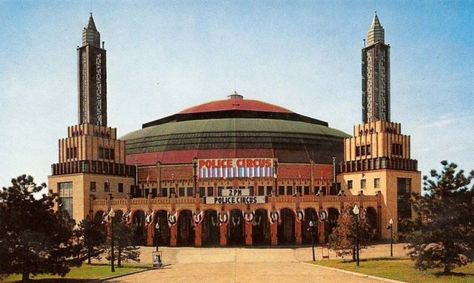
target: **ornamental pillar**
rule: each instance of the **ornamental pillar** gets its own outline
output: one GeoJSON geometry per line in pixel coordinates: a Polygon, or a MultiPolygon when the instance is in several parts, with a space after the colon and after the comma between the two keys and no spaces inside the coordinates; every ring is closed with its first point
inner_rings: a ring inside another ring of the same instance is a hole
{"type": "Polygon", "coordinates": [[[245,224],[245,245],[248,246],[252,246],[252,223],[244,220],[245,224]]]}
{"type": "Polygon", "coordinates": [[[302,236],[301,232],[302,226],[302,222],[296,219],[295,224],[295,234],[296,244],[298,245],[302,244],[302,236]]]}
{"type": "Polygon", "coordinates": [[[278,229],[278,225],[277,221],[271,224],[270,223],[271,233],[271,245],[274,246],[278,245],[278,235],[277,237],[278,229]]]}
{"type": "Polygon", "coordinates": [[[152,246],[154,245],[153,241],[154,235],[154,227],[153,223],[151,223],[145,227],[147,228],[146,231],[147,236],[146,239],[146,245],[148,246],[152,246]]]}
{"type": "Polygon", "coordinates": [[[202,245],[202,222],[195,226],[195,246],[197,247],[201,247],[202,245]]]}
{"type": "Polygon", "coordinates": [[[221,223],[219,229],[220,227],[220,246],[227,246],[227,229],[228,223],[221,223]]]}
{"type": "Polygon", "coordinates": [[[325,221],[318,221],[318,229],[319,243],[324,243],[326,242],[325,235],[325,221]]]}

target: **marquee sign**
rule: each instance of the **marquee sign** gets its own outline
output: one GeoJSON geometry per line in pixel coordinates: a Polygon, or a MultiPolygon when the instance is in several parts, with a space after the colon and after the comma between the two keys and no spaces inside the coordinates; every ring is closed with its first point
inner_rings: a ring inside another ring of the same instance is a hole
{"type": "Polygon", "coordinates": [[[265,178],[274,177],[274,162],[272,158],[235,158],[231,159],[198,159],[198,176],[200,179],[213,178],[249,178],[253,177],[260,178],[265,178]]]}
{"type": "Polygon", "coordinates": [[[257,204],[266,203],[266,197],[264,196],[221,196],[217,197],[205,197],[205,203],[208,204],[257,204]]]}

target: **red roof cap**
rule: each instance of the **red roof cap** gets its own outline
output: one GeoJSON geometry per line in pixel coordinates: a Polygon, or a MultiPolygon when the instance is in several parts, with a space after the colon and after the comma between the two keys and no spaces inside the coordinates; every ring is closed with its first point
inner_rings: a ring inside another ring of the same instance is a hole
{"type": "Polygon", "coordinates": [[[206,103],[189,108],[178,113],[181,114],[186,114],[208,112],[235,110],[266,112],[290,113],[294,113],[287,109],[271,104],[255,100],[247,100],[241,95],[236,92],[233,94],[228,96],[229,98],[225,100],[219,100],[206,103]]]}

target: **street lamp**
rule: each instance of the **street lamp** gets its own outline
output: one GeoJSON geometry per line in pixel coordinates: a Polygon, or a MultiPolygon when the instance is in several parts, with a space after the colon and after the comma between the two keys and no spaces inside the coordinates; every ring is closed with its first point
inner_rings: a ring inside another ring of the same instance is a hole
{"type": "Polygon", "coordinates": [[[111,226],[111,272],[115,272],[114,259],[115,261],[114,254],[114,230],[113,225],[115,214],[113,208],[111,208],[109,214],[111,226]]]}
{"type": "Polygon", "coordinates": [[[315,261],[316,260],[315,255],[315,222],[312,220],[310,220],[309,225],[308,231],[312,232],[311,233],[312,243],[312,253],[313,261],[315,261]]]}
{"type": "Polygon", "coordinates": [[[155,226],[155,236],[156,248],[157,253],[159,249],[158,236],[159,232],[160,234],[160,226],[158,220],[155,226]]]}
{"type": "Polygon", "coordinates": [[[358,267],[359,265],[359,212],[360,212],[358,207],[356,203],[352,211],[354,213],[356,220],[356,261],[358,267]]]}
{"type": "Polygon", "coordinates": [[[388,227],[386,228],[389,229],[390,229],[390,233],[391,237],[390,238],[390,256],[393,257],[393,220],[394,219],[390,218],[388,227]]]}

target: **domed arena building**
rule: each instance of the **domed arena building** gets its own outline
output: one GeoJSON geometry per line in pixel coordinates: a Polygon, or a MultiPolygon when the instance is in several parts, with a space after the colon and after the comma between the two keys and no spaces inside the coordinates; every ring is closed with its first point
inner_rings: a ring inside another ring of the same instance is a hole
{"type": "MultiPolygon", "coordinates": [[[[376,16],[369,32],[369,45],[363,49],[363,60],[367,60],[363,90],[363,124],[355,126],[352,136],[331,127],[326,122],[299,114],[285,108],[256,100],[246,99],[236,92],[221,100],[213,101],[192,107],[173,115],[145,123],[142,128],[117,139],[116,129],[107,127],[106,51],[100,44],[100,35],[91,16],[83,32],[83,45],[78,48],[79,96],[79,124],[68,128],[68,137],[59,141],[59,162],[52,165],[52,174],[49,178],[49,187],[61,197],[61,208],[78,221],[90,216],[108,221],[113,210],[115,219],[134,226],[138,244],[146,245],[189,246],[268,245],[309,244],[312,239],[311,231],[316,232],[318,242],[325,243],[343,210],[356,204],[367,219],[376,238],[387,238],[390,234],[384,229],[391,219],[399,220],[411,216],[411,208],[406,204],[409,193],[420,190],[420,176],[416,160],[410,159],[410,137],[401,134],[401,125],[390,121],[389,92],[389,63],[384,71],[373,72],[375,61],[388,62],[388,47],[383,40],[383,30],[376,16]]],[[[398,220],[393,225],[396,232],[398,220]]]]}

